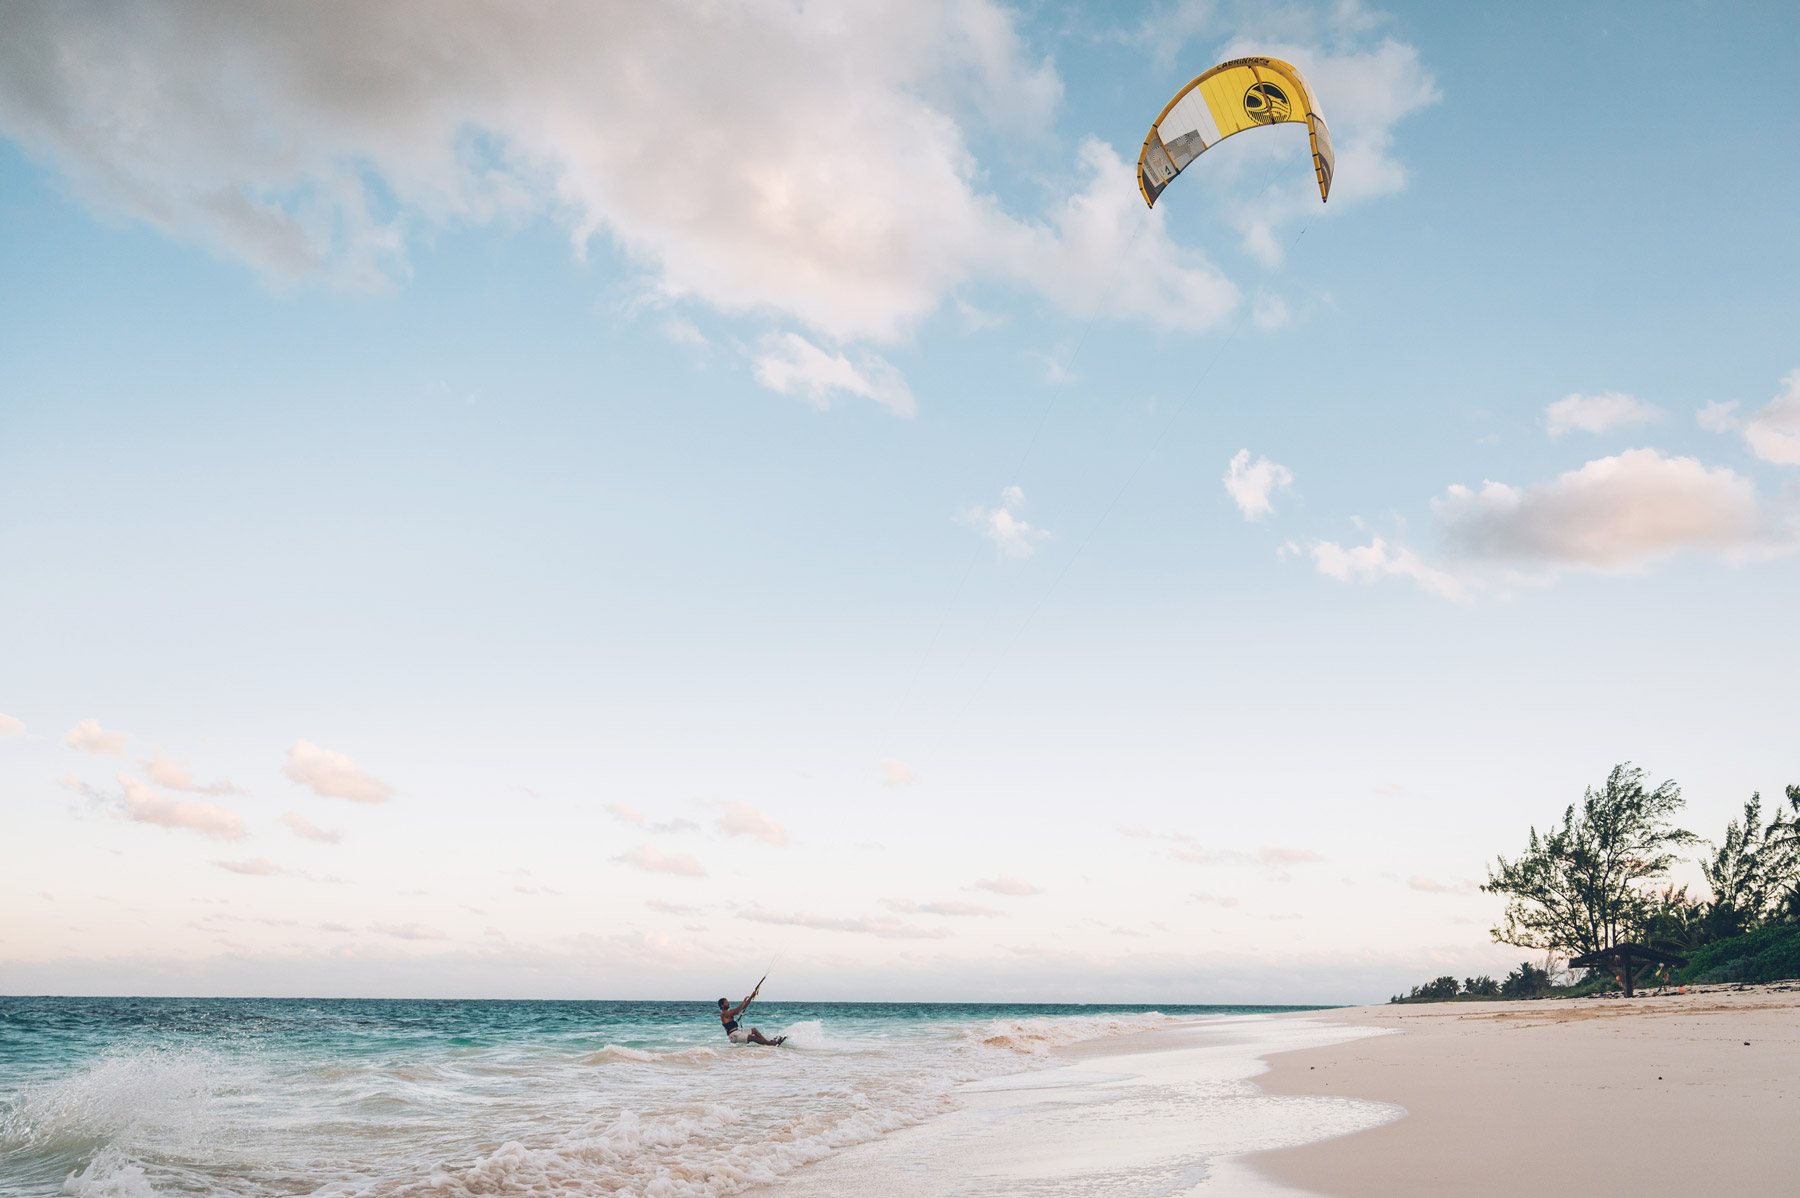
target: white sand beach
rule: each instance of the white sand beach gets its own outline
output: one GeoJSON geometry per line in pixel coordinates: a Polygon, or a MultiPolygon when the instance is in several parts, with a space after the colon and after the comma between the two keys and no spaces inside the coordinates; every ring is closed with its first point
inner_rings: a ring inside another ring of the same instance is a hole
{"type": "Polygon", "coordinates": [[[1252,1163],[1262,1175],[1296,1189],[1341,1198],[1511,1194],[1551,1186],[1574,1194],[1672,1193],[1777,1196],[1800,1191],[1800,982],[1768,986],[1691,988],[1685,995],[1508,1003],[1451,1003],[1370,1007],[1332,1013],[1324,1019],[1398,1033],[1273,1057],[1258,1086],[1276,1095],[1348,1095],[1403,1106],[1408,1116],[1362,1133],[1259,1156],[1252,1163]]]}
{"type": "Polygon", "coordinates": [[[839,1154],[756,1194],[805,1198],[845,1195],[1223,1195],[1262,1198],[1513,1194],[1523,1185],[1592,1193],[1674,1192],[1776,1195],[1793,1193],[1800,1164],[1800,985],[1697,989],[1679,997],[1379,1006],[1295,1015],[1212,1021],[1070,1046],[1068,1067],[968,1086],[960,1110],[839,1154]]]}

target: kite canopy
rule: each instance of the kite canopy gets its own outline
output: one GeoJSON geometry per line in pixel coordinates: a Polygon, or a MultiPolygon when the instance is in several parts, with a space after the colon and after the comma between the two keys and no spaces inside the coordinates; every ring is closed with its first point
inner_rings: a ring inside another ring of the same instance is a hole
{"type": "Polygon", "coordinates": [[[1311,88],[1296,68],[1280,59],[1247,56],[1212,67],[1177,92],[1154,122],[1139,157],[1138,174],[1141,193],[1150,207],[1175,177],[1206,150],[1224,138],[1250,128],[1288,122],[1305,123],[1309,130],[1314,167],[1323,203],[1328,198],[1335,162],[1328,131],[1311,88]]]}

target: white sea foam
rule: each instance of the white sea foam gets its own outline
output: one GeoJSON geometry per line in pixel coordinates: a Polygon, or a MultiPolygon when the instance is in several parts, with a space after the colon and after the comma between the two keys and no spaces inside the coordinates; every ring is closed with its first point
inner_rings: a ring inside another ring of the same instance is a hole
{"type": "Polygon", "coordinates": [[[207,1052],[144,1051],[116,1055],[15,1098],[0,1127],[8,1150],[61,1145],[71,1155],[63,1191],[75,1198],[147,1198],[156,1194],[269,1196],[307,1192],[318,1198],[567,1198],[598,1194],[672,1198],[722,1198],[954,1108],[962,1083],[1055,1065],[1054,1046],[1164,1026],[1171,1021],[1154,1014],[959,1020],[866,1020],[840,1032],[832,1021],[802,1020],[782,1029],[787,1047],[641,1041],[580,1053],[524,1051],[510,1045],[474,1051],[408,1042],[356,1061],[224,1058],[207,1052]]]}

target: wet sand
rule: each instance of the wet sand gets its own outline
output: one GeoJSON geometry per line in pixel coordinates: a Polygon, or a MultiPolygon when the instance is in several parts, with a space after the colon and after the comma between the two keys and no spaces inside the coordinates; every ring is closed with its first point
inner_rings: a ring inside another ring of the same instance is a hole
{"type": "Polygon", "coordinates": [[[1511,1003],[1453,1003],[1369,1007],[1325,1013],[1323,1019],[1398,1033],[1274,1056],[1257,1084],[1270,1095],[1347,1096],[1405,1108],[1406,1117],[1353,1135],[1243,1158],[1259,1174],[1286,1187],[1333,1198],[1512,1195],[1524,1192],[1730,1194],[1758,1198],[1800,1194],[1800,982],[1772,986],[1695,988],[1685,995],[1511,1003]]]}

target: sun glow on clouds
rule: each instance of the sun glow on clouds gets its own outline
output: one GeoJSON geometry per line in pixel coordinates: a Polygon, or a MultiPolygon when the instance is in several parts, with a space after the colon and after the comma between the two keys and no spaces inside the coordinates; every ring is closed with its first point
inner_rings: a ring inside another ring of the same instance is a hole
{"type": "Polygon", "coordinates": [[[104,730],[96,719],[84,719],[64,734],[63,743],[71,749],[91,754],[117,756],[123,754],[127,739],[126,735],[121,732],[104,730]]]}
{"type": "Polygon", "coordinates": [[[788,841],[787,831],[770,817],[742,801],[730,800],[720,804],[723,814],[718,823],[719,830],[730,836],[745,836],[776,846],[785,845],[788,841]]]}
{"type": "Polygon", "coordinates": [[[143,780],[120,774],[117,779],[122,789],[121,812],[125,819],[175,829],[182,829],[218,839],[232,841],[243,839],[248,833],[241,815],[216,805],[195,800],[174,799],[157,791],[143,780]]]}
{"type": "Polygon", "coordinates": [[[292,780],[308,787],[323,797],[343,798],[353,802],[373,804],[389,801],[395,792],[391,785],[366,773],[347,755],[322,748],[305,741],[298,741],[290,749],[283,773],[292,780]]]}
{"type": "Polygon", "coordinates": [[[706,877],[706,872],[696,858],[688,854],[666,855],[652,845],[644,844],[614,859],[642,871],[664,873],[690,877],[706,877]]]}

